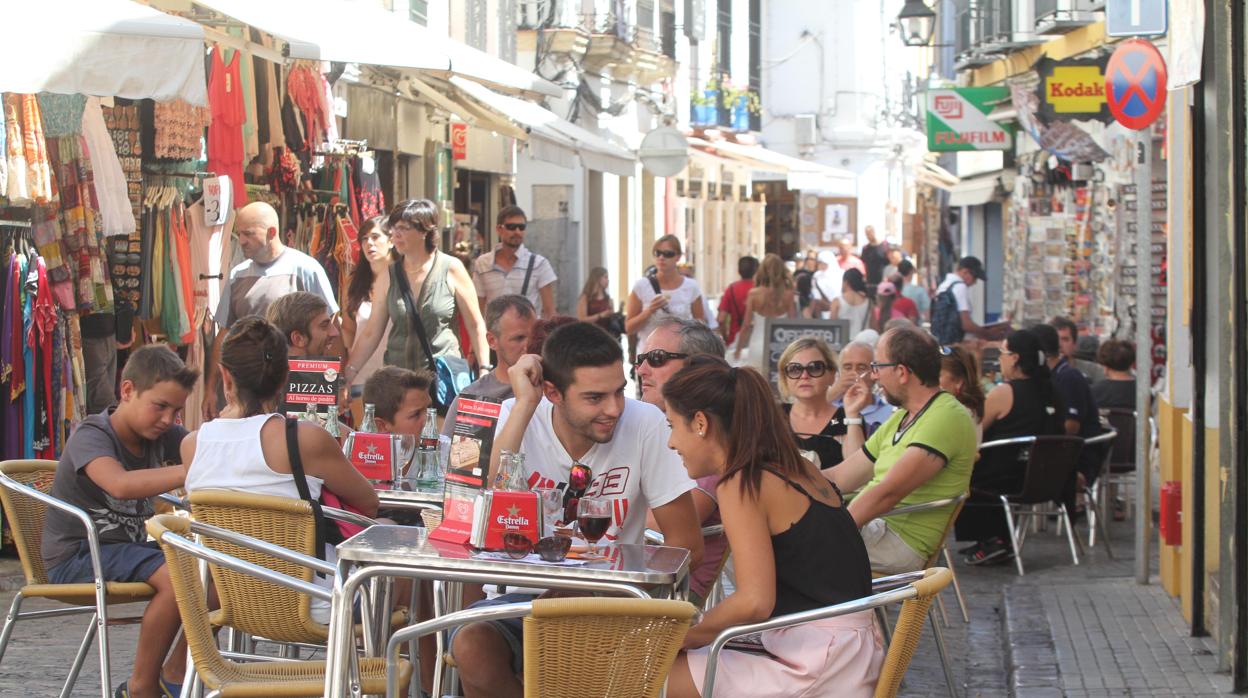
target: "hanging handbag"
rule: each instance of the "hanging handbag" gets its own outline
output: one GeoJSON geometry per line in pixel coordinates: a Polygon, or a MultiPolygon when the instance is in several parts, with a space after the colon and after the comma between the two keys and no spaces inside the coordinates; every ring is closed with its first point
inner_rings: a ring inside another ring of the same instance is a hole
{"type": "MultiPolygon", "coordinates": [[[[401,259],[394,261],[394,273],[406,306],[410,324],[418,339],[425,354],[429,370],[435,375],[430,387],[430,392],[433,404],[441,417],[446,415],[452,402],[461,391],[473,382],[470,365],[462,357],[445,355],[435,357],[418,312],[418,307],[413,297],[401,259]]],[[[428,279],[435,273],[437,250],[434,250],[434,263],[422,283],[420,297],[423,298],[428,279]]],[[[410,354],[410,341],[409,343],[409,364],[415,365],[414,359],[410,354]]]]}
{"type": "Polygon", "coordinates": [[[338,497],[323,486],[319,500],[312,498],[303,467],[298,441],[298,420],[287,416],[285,424],[286,441],[292,476],[301,499],[308,501],[311,505],[316,525],[315,532],[315,545],[316,557],[323,560],[326,543],[336,545],[363,529],[357,526],[331,520],[324,516],[322,504],[335,508],[348,509],[338,497]]]}

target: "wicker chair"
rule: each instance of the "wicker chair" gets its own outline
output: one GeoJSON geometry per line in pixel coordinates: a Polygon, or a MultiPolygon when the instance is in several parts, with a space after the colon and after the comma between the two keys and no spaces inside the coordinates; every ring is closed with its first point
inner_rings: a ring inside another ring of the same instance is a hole
{"type": "Polygon", "coordinates": [[[919,573],[912,573],[915,579],[903,587],[873,594],[867,597],[825,608],[785,615],[757,623],[726,628],[710,643],[702,694],[712,696],[719,655],[728,641],[748,634],[798,625],[802,623],[869,610],[901,602],[901,611],[877,683],[875,693],[876,698],[891,698],[896,695],[917,646],[923,626],[933,600],[950,582],[951,574],[946,568],[934,567],[919,573]]]}
{"type": "Polygon", "coordinates": [[[154,589],[146,583],[104,582],[102,578],[98,536],[93,523],[86,512],[48,495],[58,462],[42,460],[19,460],[0,463],[0,501],[11,528],[27,583],[16,593],[0,634],[0,660],[6,650],[16,624],[20,620],[76,614],[93,614],[62,690],[61,696],[70,695],[97,631],[102,696],[109,698],[112,689],[108,630],[110,623],[139,620],[137,618],[109,619],[107,608],[112,605],[146,601],[154,595],[154,589]],[[41,551],[44,519],[49,506],[58,508],[76,518],[86,529],[95,578],[92,582],[72,584],[53,584],[48,582],[41,551]],[[22,601],[33,596],[72,605],[68,608],[21,612],[22,601]]]}
{"type": "MultiPolygon", "coordinates": [[[[403,628],[392,635],[386,651],[392,673],[399,664],[399,646],[431,633],[477,621],[524,617],[524,689],[526,698],[658,698],[697,609],[689,602],[668,600],[580,597],[536,600],[530,602],[464,610],[403,628]]],[[[388,696],[397,696],[400,683],[391,672],[388,696]]]]}
{"type": "MultiPolygon", "coordinates": [[[[226,659],[216,645],[205,597],[205,590],[198,573],[198,560],[206,560],[218,568],[228,568],[234,573],[256,577],[272,587],[329,600],[330,593],[299,577],[289,576],[190,541],[188,537],[194,533],[203,541],[227,542],[236,549],[258,552],[267,547],[266,556],[303,569],[315,561],[289,551],[282,551],[242,535],[171,515],[160,515],[148,520],[147,530],[160,544],[165,554],[191,656],[199,676],[209,691],[206,698],[250,697],[257,698],[320,696],[324,695],[326,661],[295,661],[239,663],[226,659]]],[[[384,659],[359,659],[359,680],[363,694],[379,694],[386,690],[386,669],[384,659]]],[[[250,600],[235,598],[239,595],[255,595],[255,588],[237,584],[216,587],[222,605],[238,610],[254,608],[250,600]]],[[[398,680],[405,683],[411,678],[411,663],[398,660],[394,669],[398,680]]],[[[234,619],[248,625],[246,617],[236,613],[234,619]]]]}

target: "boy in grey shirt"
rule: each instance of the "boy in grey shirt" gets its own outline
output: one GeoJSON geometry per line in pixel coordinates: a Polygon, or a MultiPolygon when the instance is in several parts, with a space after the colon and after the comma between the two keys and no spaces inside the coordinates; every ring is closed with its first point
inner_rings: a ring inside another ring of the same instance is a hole
{"type": "MultiPolygon", "coordinates": [[[[187,468],[181,464],[179,445],[188,431],[174,423],[198,377],[198,371],[186,367],[179,357],[164,345],[148,345],[134,352],[123,370],[119,405],[85,419],[69,438],[56,472],[50,494],[85,511],[90,516],[100,543],[101,574],[106,582],[146,582],[156,590],[144,614],[131,677],[115,691],[121,698],[174,695],[185,671],[185,639],[165,662],[181,623],[165,559],[158,545],[146,540],[145,522],[154,512],[149,498],[182,486],[187,468]]],[[[94,582],[94,572],[85,530],[78,519],[56,508],[49,508],[44,525],[42,552],[49,581],[60,584],[94,582]]]]}

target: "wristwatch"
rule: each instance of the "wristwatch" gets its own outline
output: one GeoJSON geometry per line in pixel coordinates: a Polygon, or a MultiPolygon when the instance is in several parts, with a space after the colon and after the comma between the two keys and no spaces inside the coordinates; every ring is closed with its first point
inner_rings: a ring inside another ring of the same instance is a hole
{"type": "Polygon", "coordinates": [[[855,425],[862,426],[864,422],[863,418],[859,417],[847,417],[842,420],[844,425],[855,425]]]}

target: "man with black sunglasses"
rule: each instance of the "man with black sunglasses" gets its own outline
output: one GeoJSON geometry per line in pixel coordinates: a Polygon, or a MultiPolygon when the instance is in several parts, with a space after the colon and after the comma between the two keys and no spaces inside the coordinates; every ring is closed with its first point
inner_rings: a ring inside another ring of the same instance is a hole
{"type": "Polygon", "coordinates": [[[641,389],[641,399],[663,410],[665,406],[662,396],[662,388],[668,379],[685,366],[687,358],[696,354],[708,354],[723,358],[725,354],[725,344],[715,332],[702,323],[677,317],[668,317],[661,321],[652,332],[647,343],[648,351],[637,356],[634,364],[641,389]]]}
{"type": "Polygon", "coordinates": [[[503,295],[514,294],[525,296],[539,309],[541,318],[546,319],[555,314],[555,284],[558,278],[549,260],[523,246],[528,217],[520,207],[512,205],[501,209],[496,220],[496,232],[499,242],[495,249],[480,256],[473,264],[473,281],[479,297],[479,305],[483,308],[493,299],[503,295]]]}
{"type": "MultiPolygon", "coordinates": [[[[576,496],[611,499],[612,517],[604,542],[642,543],[647,513],[652,511],[668,545],[688,548],[693,569],[702,557],[702,537],[691,493],[695,486],[678,455],[667,447],[666,416],[653,406],[626,398],[622,350],[618,342],[595,324],[578,322],[559,327],[546,339],[541,356],[525,355],[508,371],[515,397],[502,403],[487,482],[492,482],[501,449],[524,453],[529,486],[571,489],[576,496]]],[[[451,647],[467,696],[519,696],[522,692],[523,630],[520,621],[469,624],[453,635],[451,647]]],[[[481,602],[486,605],[530,600],[532,595],[512,593],[481,602]]]]}

